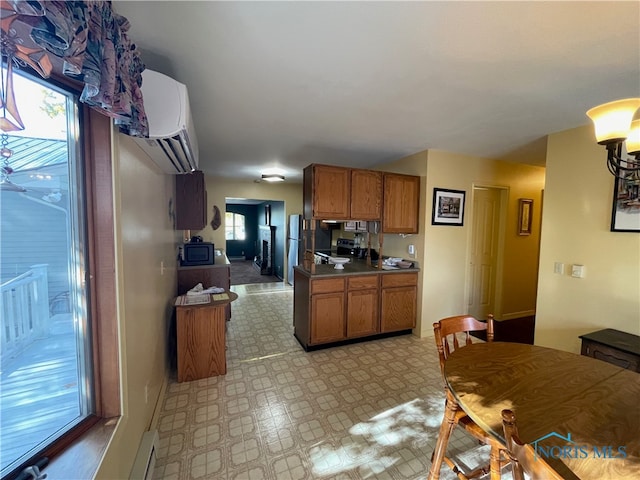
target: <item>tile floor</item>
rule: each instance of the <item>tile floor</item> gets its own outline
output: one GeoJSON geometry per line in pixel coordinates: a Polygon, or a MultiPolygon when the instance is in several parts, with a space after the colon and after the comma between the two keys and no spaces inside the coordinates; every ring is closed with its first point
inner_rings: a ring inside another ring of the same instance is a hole
{"type": "MultiPolygon", "coordinates": [[[[177,480],[206,479],[422,479],[426,478],[443,411],[444,395],[433,337],[421,339],[408,335],[305,353],[293,336],[292,317],[293,289],[281,283],[232,286],[240,298],[233,303],[233,316],[227,332],[228,375],[185,383],[170,381],[158,420],[160,443],[154,479],[177,480]]],[[[476,444],[463,433],[459,436],[454,433],[450,448],[466,450],[476,444]]],[[[441,478],[454,478],[450,471],[443,467],[441,478]]]]}

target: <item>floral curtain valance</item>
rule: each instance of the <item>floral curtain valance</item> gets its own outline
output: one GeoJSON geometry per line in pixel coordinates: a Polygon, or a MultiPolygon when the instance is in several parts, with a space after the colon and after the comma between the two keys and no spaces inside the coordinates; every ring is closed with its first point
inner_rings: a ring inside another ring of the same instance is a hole
{"type": "Polygon", "coordinates": [[[136,47],[128,38],[129,23],[127,19],[114,12],[110,1],[73,1],[1,0],[1,10],[2,57],[7,61],[7,78],[2,78],[2,131],[23,130],[15,101],[11,79],[12,68],[29,66],[45,79],[53,72],[70,77],[85,84],[79,100],[113,118],[122,132],[134,136],[148,136],[148,124],[144,110],[141,89],[144,66],[136,47]]]}

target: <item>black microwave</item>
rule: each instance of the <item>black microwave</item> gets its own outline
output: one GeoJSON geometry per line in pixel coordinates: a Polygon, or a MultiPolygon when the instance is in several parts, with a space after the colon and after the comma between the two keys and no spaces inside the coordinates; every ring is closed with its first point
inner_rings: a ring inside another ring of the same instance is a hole
{"type": "Polygon", "coordinates": [[[214,264],[215,254],[214,245],[213,243],[199,242],[191,242],[183,245],[182,252],[181,263],[180,261],[181,266],[212,265],[214,264]]]}

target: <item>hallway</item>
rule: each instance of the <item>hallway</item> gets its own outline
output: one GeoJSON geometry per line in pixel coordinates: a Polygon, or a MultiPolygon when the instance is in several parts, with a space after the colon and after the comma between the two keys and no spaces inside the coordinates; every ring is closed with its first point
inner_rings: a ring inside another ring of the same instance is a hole
{"type": "MultiPolygon", "coordinates": [[[[324,478],[357,479],[425,479],[428,472],[430,458],[443,414],[444,396],[436,349],[432,338],[419,339],[412,336],[403,336],[305,353],[292,335],[292,287],[280,283],[232,286],[239,297],[233,306],[233,316],[227,331],[228,375],[181,384],[171,381],[162,404],[158,425],[160,445],[154,479],[176,480],[191,479],[305,479],[324,478]]],[[[475,445],[467,437],[454,435],[450,446],[464,450],[475,445]]],[[[454,478],[450,471],[443,468],[441,478],[454,478]]]]}

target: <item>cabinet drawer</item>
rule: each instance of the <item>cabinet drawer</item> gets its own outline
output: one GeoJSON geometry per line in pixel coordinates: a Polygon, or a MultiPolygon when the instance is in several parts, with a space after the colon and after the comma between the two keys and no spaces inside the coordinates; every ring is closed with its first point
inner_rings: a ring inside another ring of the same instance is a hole
{"type": "Polygon", "coordinates": [[[632,371],[640,372],[640,358],[636,355],[618,350],[618,349],[583,339],[581,353],[583,355],[598,359],[632,371]]]}
{"type": "Polygon", "coordinates": [[[413,286],[417,285],[417,273],[395,273],[391,274],[382,274],[382,288],[389,287],[409,286],[413,286]]]}
{"type": "Polygon", "coordinates": [[[348,277],[348,290],[377,289],[378,285],[378,275],[367,275],[365,276],[354,276],[348,277]]]}
{"type": "Polygon", "coordinates": [[[334,292],[343,292],[345,288],[345,283],[344,278],[330,278],[328,279],[321,279],[313,280],[311,284],[311,294],[327,293],[334,292]]]}

